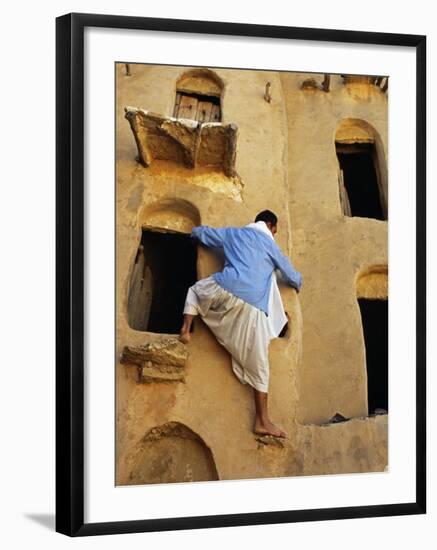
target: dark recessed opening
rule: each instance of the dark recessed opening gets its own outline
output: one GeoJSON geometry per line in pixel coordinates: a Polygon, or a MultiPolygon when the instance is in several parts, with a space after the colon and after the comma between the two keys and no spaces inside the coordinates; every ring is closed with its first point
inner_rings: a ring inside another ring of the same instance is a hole
{"type": "Polygon", "coordinates": [[[378,300],[358,299],[362,320],[366,352],[366,360],[368,383],[368,410],[369,414],[373,414],[376,409],[382,409],[388,412],[388,300],[378,300]]]}
{"type": "Polygon", "coordinates": [[[167,333],[174,334],[178,333],[182,324],[184,304],[188,288],[196,282],[197,278],[196,264],[197,260],[197,247],[189,235],[177,233],[164,233],[147,230],[143,230],[141,242],[138,252],[132,276],[129,298],[129,324],[133,329],[159,333],[167,333]]]}
{"type": "Polygon", "coordinates": [[[383,211],[377,173],[375,168],[376,156],[375,149],[373,144],[336,144],[337,155],[342,173],[342,179],[347,196],[345,200],[349,202],[349,212],[346,207],[343,203],[344,214],[352,216],[372,218],[381,220],[385,219],[383,211]]]}
{"type": "Polygon", "coordinates": [[[278,336],[280,338],[284,338],[287,334],[289,325],[288,320],[283,327],[281,331],[278,336]]]}
{"type": "Polygon", "coordinates": [[[209,95],[205,95],[194,93],[189,93],[178,91],[176,95],[176,98],[173,116],[177,118],[186,118],[199,121],[200,122],[217,122],[221,121],[221,114],[220,97],[209,95]]]}

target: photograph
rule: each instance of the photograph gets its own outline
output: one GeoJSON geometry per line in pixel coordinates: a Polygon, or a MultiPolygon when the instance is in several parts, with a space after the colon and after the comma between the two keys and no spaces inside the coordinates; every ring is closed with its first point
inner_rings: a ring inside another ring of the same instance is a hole
{"type": "Polygon", "coordinates": [[[329,73],[278,71],[242,67],[192,66],[133,62],[127,59],[114,62],[115,172],[115,335],[114,366],[115,388],[115,486],[122,486],[375,473],[385,476],[390,470],[388,451],[389,415],[389,299],[388,233],[389,229],[388,154],[389,75],[329,73]]]}
{"type": "Polygon", "coordinates": [[[4,66],[2,126],[5,157],[2,210],[4,343],[2,480],[4,549],[100,549],[221,550],[302,547],[306,550],[428,550],[437,536],[437,476],[427,475],[437,458],[436,401],[427,398],[437,386],[437,339],[432,337],[437,306],[436,216],[426,214],[437,201],[437,185],[427,185],[427,173],[434,174],[437,126],[429,123],[429,99],[436,83],[437,27],[425,0],[406,11],[392,0],[364,10],[351,2],[259,3],[151,2],[61,2],[53,3],[9,3],[4,11],[4,52],[13,55],[13,63],[4,66]],[[30,147],[22,144],[29,117],[21,121],[21,111],[29,113],[35,136],[30,147]],[[21,350],[32,351],[28,362],[16,361],[21,350]],[[22,303],[31,313],[24,324],[22,303]]]}

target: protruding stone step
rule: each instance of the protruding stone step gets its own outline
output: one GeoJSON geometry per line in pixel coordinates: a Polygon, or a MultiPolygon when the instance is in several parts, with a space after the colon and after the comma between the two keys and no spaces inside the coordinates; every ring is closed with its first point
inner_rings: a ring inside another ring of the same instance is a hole
{"type": "Polygon", "coordinates": [[[185,368],[188,355],[187,347],[176,338],[167,338],[153,342],[147,343],[143,345],[127,346],[124,347],[121,358],[121,363],[138,368],[139,382],[147,383],[152,382],[185,382],[185,368]]]}

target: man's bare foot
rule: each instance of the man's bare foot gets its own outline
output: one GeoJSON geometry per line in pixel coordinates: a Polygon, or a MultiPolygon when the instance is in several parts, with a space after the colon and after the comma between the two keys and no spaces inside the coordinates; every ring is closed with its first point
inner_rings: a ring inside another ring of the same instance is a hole
{"type": "Polygon", "coordinates": [[[182,343],[187,344],[189,343],[191,337],[189,329],[188,330],[184,329],[182,329],[179,336],[179,339],[182,343]]]}
{"type": "Polygon", "coordinates": [[[254,432],[259,435],[271,435],[271,436],[284,438],[288,435],[283,430],[273,424],[270,420],[262,421],[256,417],[255,423],[254,432]]]}

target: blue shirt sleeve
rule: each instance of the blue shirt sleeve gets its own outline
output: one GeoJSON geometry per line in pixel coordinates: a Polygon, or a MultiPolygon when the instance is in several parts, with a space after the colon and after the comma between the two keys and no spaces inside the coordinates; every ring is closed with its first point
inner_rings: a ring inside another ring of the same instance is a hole
{"type": "Polygon", "coordinates": [[[191,236],[197,238],[200,242],[206,246],[210,247],[219,248],[223,248],[226,231],[226,228],[214,228],[207,226],[200,226],[192,228],[191,236]]]}
{"type": "Polygon", "coordinates": [[[302,277],[301,273],[296,270],[293,266],[291,262],[281,251],[279,247],[275,244],[273,251],[272,258],[275,268],[279,269],[284,279],[293,287],[298,291],[299,291],[302,285],[302,277]]]}

